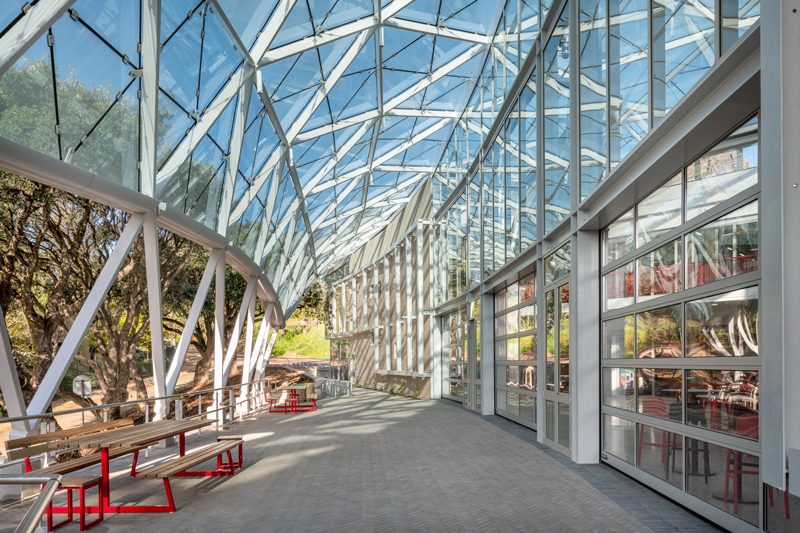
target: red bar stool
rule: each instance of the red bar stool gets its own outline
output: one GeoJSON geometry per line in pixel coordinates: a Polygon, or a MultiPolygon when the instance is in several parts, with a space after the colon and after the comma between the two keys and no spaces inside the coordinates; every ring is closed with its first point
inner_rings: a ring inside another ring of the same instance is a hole
{"type": "MultiPolygon", "coordinates": [[[[238,458],[233,461],[233,468],[240,469],[243,463],[243,435],[223,435],[217,437],[217,442],[235,440],[239,440],[238,453],[238,458]]],[[[226,461],[222,461],[221,455],[217,457],[217,466],[218,470],[225,468],[230,468],[231,465],[226,461]]]]}
{"type": "MultiPolygon", "coordinates": [[[[746,470],[742,467],[758,467],[758,463],[746,463],[742,461],[742,456],[747,455],[743,452],[728,450],[727,453],[725,477],[724,501],[728,503],[729,489],[729,479],[733,480],[733,492],[734,514],[738,516],[738,508],[740,492],[741,488],[740,481],[742,475],[758,475],[760,470],[746,470]]],[[[741,414],[736,421],[735,429],[731,431],[731,434],[749,438],[758,438],[759,428],[759,421],[758,414],[741,414]]]]}
{"type": "Polygon", "coordinates": [[[53,505],[51,501],[48,507],[47,517],[48,532],[53,531],[73,522],[73,491],[77,490],[79,494],[80,531],[84,531],[103,521],[102,492],[101,483],[104,477],[100,476],[72,476],[63,478],[59,490],[67,490],[68,508],[67,519],[53,525],[53,505]],[[99,495],[98,500],[99,514],[98,518],[87,524],[85,518],[86,514],[85,495],[87,489],[97,486],[99,495]]]}

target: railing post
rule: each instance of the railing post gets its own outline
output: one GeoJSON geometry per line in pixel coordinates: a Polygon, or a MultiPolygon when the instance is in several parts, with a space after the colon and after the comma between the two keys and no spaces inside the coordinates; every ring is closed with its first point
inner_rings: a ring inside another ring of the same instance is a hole
{"type": "MultiPolygon", "coordinates": [[[[145,418],[145,424],[148,424],[150,420],[149,419],[149,406],[147,401],[144,402],[145,418]]],[[[149,448],[148,446],[145,450],[145,457],[149,459],[149,448]]]]}
{"type": "Polygon", "coordinates": [[[229,402],[230,420],[231,424],[234,421],[235,417],[235,398],[233,389],[229,389],[228,391],[229,395],[229,402]]]}
{"type": "Polygon", "coordinates": [[[183,401],[180,399],[176,399],[175,402],[175,420],[182,420],[183,418],[183,401]]]}

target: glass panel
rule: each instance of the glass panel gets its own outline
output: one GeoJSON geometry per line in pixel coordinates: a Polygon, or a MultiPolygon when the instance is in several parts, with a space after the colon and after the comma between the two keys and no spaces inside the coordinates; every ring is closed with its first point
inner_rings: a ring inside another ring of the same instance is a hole
{"type": "Polygon", "coordinates": [[[725,139],[703,156],[687,167],[686,207],[687,213],[687,221],[754,185],[758,182],[758,116],[756,116],[725,139]]]}
{"type": "Polygon", "coordinates": [[[495,294],[494,298],[495,304],[495,312],[503,311],[506,307],[506,291],[505,289],[495,294]]]}
{"type": "Polygon", "coordinates": [[[462,365],[446,365],[444,366],[449,367],[449,371],[446,377],[459,380],[463,378],[462,373],[462,365]]]}
{"type": "Polygon", "coordinates": [[[722,2],[722,53],[724,54],[760,17],[760,4],[759,0],[726,0],[722,2]]]}
{"type": "Polygon", "coordinates": [[[609,406],[627,410],[634,411],[634,376],[635,372],[633,368],[603,368],[603,404],[609,406]]]}
{"type": "Polygon", "coordinates": [[[506,324],[507,315],[502,315],[495,318],[495,335],[499,336],[507,335],[506,324]]]}
{"type": "Polygon", "coordinates": [[[526,331],[531,330],[536,328],[536,305],[531,305],[521,308],[519,311],[519,327],[520,331],[526,331]]]}
{"type": "Polygon", "coordinates": [[[653,4],[653,115],[654,125],[694,86],[715,61],[715,0],[699,0],[689,3],[682,0],[655,0],[653,4]]]}
{"type": "Polygon", "coordinates": [[[520,388],[530,390],[528,391],[533,391],[537,390],[536,382],[537,378],[537,369],[535,365],[519,366],[519,384],[520,388]]]}
{"type": "Polygon", "coordinates": [[[558,444],[566,448],[570,448],[570,405],[559,403],[558,406],[558,444]]]}
{"type": "Polygon", "coordinates": [[[758,202],[755,201],[687,235],[687,289],[729,277],[753,271],[758,268],[758,202]]]}
{"type": "Polygon", "coordinates": [[[721,370],[687,370],[687,423],[755,440],[759,439],[758,403],[759,399],[759,371],[721,370]]]}
{"type": "Polygon", "coordinates": [[[519,394],[517,393],[507,392],[507,412],[518,417],[520,412],[519,407],[519,394]]]}
{"type": "Polygon", "coordinates": [[[636,423],[611,415],[605,414],[603,428],[603,450],[608,453],[630,464],[634,464],[635,432],[636,423]]]}
{"type": "Polygon", "coordinates": [[[556,280],[569,274],[571,270],[571,243],[569,241],[555,252],[547,257],[545,261],[545,286],[556,280]]]}
{"type": "Polygon", "coordinates": [[[551,391],[555,390],[555,352],[556,348],[555,333],[555,299],[553,291],[549,291],[546,295],[546,351],[546,388],[551,391]]]}
{"type": "Polygon", "coordinates": [[[637,209],[637,246],[641,246],[678,226],[681,222],[681,198],[682,174],[678,174],[663,185],[638,204],[637,209]]]}
{"type": "Polygon", "coordinates": [[[497,390],[496,394],[497,399],[496,410],[507,411],[507,392],[505,391],[497,390]]]}
{"type": "Polygon", "coordinates": [[[459,399],[463,398],[463,387],[462,383],[458,382],[450,382],[450,395],[459,399]]]}
{"type": "Polygon", "coordinates": [[[687,437],[686,442],[687,449],[685,467],[691,473],[686,478],[686,492],[707,502],[757,527],[759,520],[759,504],[761,488],[759,482],[760,462],[758,457],[687,437]]]}
{"type": "Polygon", "coordinates": [[[506,366],[506,381],[505,385],[508,387],[519,388],[519,366],[506,366]]]}
{"type": "Polygon", "coordinates": [[[686,357],[715,357],[758,356],[758,287],[749,287],[713,297],[686,302],[686,326],[687,330],[686,347],[686,357]]]}
{"type": "Polygon", "coordinates": [[[603,358],[634,358],[634,315],[630,315],[603,322],[603,358]]]}
{"type": "MultiPolygon", "coordinates": [[[[507,120],[504,144],[506,145],[505,156],[505,251],[506,261],[510,261],[520,253],[520,227],[519,223],[520,207],[520,195],[519,146],[518,142],[520,134],[517,103],[512,111],[511,117],[507,120]]],[[[509,87],[514,78],[507,81],[509,87]]]]}
{"type": "Polygon", "coordinates": [[[681,435],[639,423],[639,443],[638,456],[640,469],[677,487],[682,487],[682,455],[683,448],[681,435]]]}
{"type": "Polygon", "coordinates": [[[514,283],[506,288],[506,303],[507,307],[513,307],[519,303],[519,288],[517,283],[514,283]]]}
{"type": "Polygon", "coordinates": [[[608,59],[610,67],[609,77],[610,109],[609,131],[611,146],[611,171],[631,151],[646,134],[649,128],[648,109],[648,4],[647,0],[609,0],[609,15],[610,21],[609,44],[610,54],[608,59]]]}
{"type": "Polygon", "coordinates": [[[607,37],[606,18],[606,0],[581,0],[579,9],[580,25],[580,66],[581,70],[580,103],[581,108],[580,121],[581,155],[581,201],[605,178],[607,158],[607,126],[606,101],[607,67],[606,44],[607,37]]]}
{"type": "Polygon", "coordinates": [[[524,302],[533,299],[536,295],[535,277],[535,272],[523,278],[520,282],[520,302],[524,302]]]}
{"type": "MultiPolygon", "coordinates": [[[[505,188],[504,175],[505,171],[504,160],[505,146],[495,145],[493,150],[492,169],[494,175],[493,180],[493,208],[492,212],[493,220],[493,238],[492,245],[494,249],[493,255],[494,261],[494,270],[498,270],[505,262],[505,218],[504,214],[505,206],[505,188]]],[[[503,145],[502,134],[498,138],[499,142],[503,145]]]]}
{"type": "Polygon", "coordinates": [[[682,421],[682,406],[681,402],[682,382],[682,369],[638,369],[638,412],[646,415],[673,420],[678,422],[682,421]]]}
{"type": "Polygon", "coordinates": [[[536,113],[537,99],[534,91],[536,84],[536,73],[534,70],[529,82],[524,88],[520,97],[520,109],[522,124],[520,131],[520,171],[521,247],[523,251],[536,242],[537,235],[537,174],[536,170],[537,144],[537,128],[536,113]]]}
{"type": "Polygon", "coordinates": [[[636,314],[637,328],[637,345],[636,358],[664,358],[681,357],[682,352],[681,343],[682,313],[682,304],[665,307],[636,314]]]}
{"type": "Polygon", "coordinates": [[[520,338],[520,361],[536,361],[536,341],[537,337],[535,333],[534,335],[520,338]]]}
{"type": "Polygon", "coordinates": [[[554,429],[555,423],[555,402],[546,399],[546,421],[545,428],[546,438],[551,441],[555,441],[555,433],[554,429]]]}
{"type": "MultiPolygon", "coordinates": [[[[494,239],[493,235],[494,223],[494,199],[494,176],[492,168],[492,161],[493,149],[489,149],[482,166],[483,190],[483,277],[486,278],[494,271],[494,249],[493,245],[494,239]]],[[[496,306],[495,310],[499,312],[502,308],[496,306]]],[[[491,123],[484,127],[490,127],[491,123]]]]}
{"type": "Polygon", "coordinates": [[[622,257],[634,249],[634,219],[633,210],[630,210],[606,228],[603,232],[604,262],[603,264],[607,264],[622,257]]]}
{"type": "Polygon", "coordinates": [[[617,309],[634,304],[634,263],[630,262],[603,276],[604,296],[604,311],[617,309]]]}
{"type": "Polygon", "coordinates": [[[680,291],[682,283],[681,278],[682,265],[681,261],[682,253],[682,240],[678,239],[652,251],[637,260],[638,286],[638,301],[643,302],[663,295],[680,291]]]}
{"type": "Polygon", "coordinates": [[[495,354],[496,360],[507,360],[506,347],[506,341],[500,341],[495,343],[495,354]]]}
{"type": "Polygon", "coordinates": [[[470,181],[469,188],[469,212],[468,216],[469,232],[469,287],[473,288],[479,285],[481,277],[480,256],[481,251],[480,244],[480,182],[477,176],[470,181]]]}
{"type": "Polygon", "coordinates": [[[518,310],[509,312],[506,316],[506,334],[511,334],[519,332],[518,310]]]}
{"type": "Polygon", "coordinates": [[[570,80],[569,5],[567,1],[561,16],[547,44],[543,54],[544,74],[544,153],[545,233],[549,231],[570,213],[570,104],[569,100],[570,88],[570,80]]]}
{"type": "Polygon", "coordinates": [[[570,393],[570,328],[569,283],[559,288],[560,296],[559,335],[560,368],[559,391],[563,393],[570,393]]]}
{"type": "Polygon", "coordinates": [[[507,345],[507,360],[514,361],[519,360],[519,339],[510,339],[506,341],[507,345]]]}
{"type": "Polygon", "coordinates": [[[519,416],[524,419],[536,423],[537,420],[536,415],[536,404],[537,400],[535,396],[520,394],[519,397],[519,416]]]}

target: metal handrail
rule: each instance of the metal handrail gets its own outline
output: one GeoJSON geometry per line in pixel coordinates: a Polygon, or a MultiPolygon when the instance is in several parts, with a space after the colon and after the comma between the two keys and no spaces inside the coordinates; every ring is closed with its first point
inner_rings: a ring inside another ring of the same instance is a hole
{"type": "Polygon", "coordinates": [[[327,395],[332,395],[335,399],[339,394],[348,396],[352,395],[352,382],[345,380],[339,380],[328,378],[322,378],[323,393],[327,395]]]}
{"type": "Polygon", "coordinates": [[[37,528],[41,522],[42,517],[59,487],[62,479],[61,475],[10,474],[12,475],[0,475],[0,484],[9,484],[13,485],[28,484],[43,484],[45,485],[34,503],[28,510],[20,523],[15,530],[15,533],[33,533],[37,528]]]}
{"type": "Polygon", "coordinates": [[[212,389],[207,389],[158,397],[154,397],[109,404],[104,404],[49,413],[43,413],[18,417],[6,418],[0,418],[0,423],[9,423],[34,419],[45,418],[52,418],[56,416],[100,409],[106,409],[145,402],[155,401],[199,395],[211,392],[240,388],[246,385],[251,386],[262,382],[267,383],[276,379],[267,377],[254,381],[212,389]]]}

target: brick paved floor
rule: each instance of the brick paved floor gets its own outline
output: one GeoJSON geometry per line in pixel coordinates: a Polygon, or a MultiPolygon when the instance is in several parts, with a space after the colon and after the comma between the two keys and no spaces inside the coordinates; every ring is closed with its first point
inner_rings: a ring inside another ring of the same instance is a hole
{"type": "MultiPolygon", "coordinates": [[[[248,531],[334,532],[345,531],[545,531],[714,531],[708,524],[616,472],[603,466],[580,467],[536,444],[533,432],[497,417],[479,417],[446,400],[422,401],[405,399],[357,388],[353,397],[322,400],[318,412],[289,415],[262,413],[234,425],[229,432],[245,434],[245,467],[233,478],[176,478],[172,483],[178,509],[175,514],[111,515],[92,531],[147,531],[153,532],[248,531]]],[[[129,458],[113,462],[112,499],[117,502],[158,504],[166,502],[161,481],[128,478],[129,458]]],[[[0,505],[0,531],[12,531],[28,504],[0,505]]],[[[187,439],[188,449],[215,440],[214,430],[187,439]]],[[[149,461],[156,462],[177,453],[175,448],[152,451],[149,461]]],[[[77,525],[69,525],[64,531],[78,530],[77,525]]]]}

